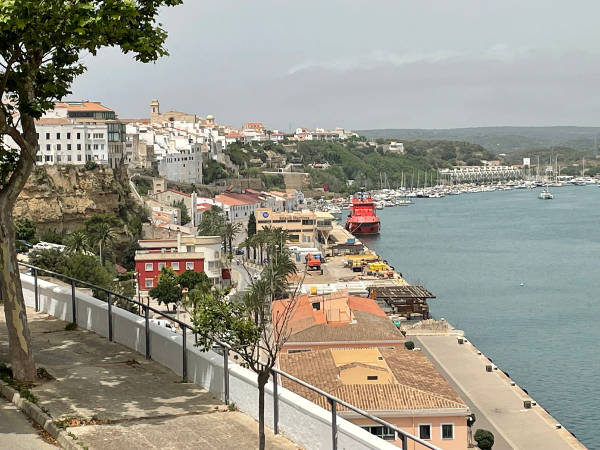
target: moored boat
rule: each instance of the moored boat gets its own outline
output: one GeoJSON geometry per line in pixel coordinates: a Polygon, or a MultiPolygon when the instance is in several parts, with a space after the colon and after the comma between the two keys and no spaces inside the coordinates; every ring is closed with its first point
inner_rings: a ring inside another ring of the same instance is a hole
{"type": "Polygon", "coordinates": [[[376,206],[373,200],[370,196],[366,197],[361,197],[353,196],[350,208],[350,215],[346,221],[345,228],[353,234],[375,234],[379,233],[380,227],[380,219],[377,217],[375,212],[376,206]]]}

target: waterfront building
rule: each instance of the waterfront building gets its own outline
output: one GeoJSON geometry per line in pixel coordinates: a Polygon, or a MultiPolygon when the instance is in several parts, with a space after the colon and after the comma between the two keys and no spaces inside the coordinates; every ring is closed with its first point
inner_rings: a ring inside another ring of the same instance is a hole
{"type": "Polygon", "coordinates": [[[39,150],[36,156],[36,165],[57,165],[61,164],[84,165],[88,160],[115,169],[124,163],[126,134],[125,129],[125,124],[117,118],[115,111],[97,102],[57,102],[52,110],[48,111],[44,116],[36,121],[36,129],[38,134],[39,150]]]}
{"type": "MultiPolygon", "coordinates": [[[[298,296],[286,329],[289,338],[281,350],[285,353],[309,352],[322,349],[335,348],[376,347],[404,348],[405,338],[373,299],[349,295],[348,290],[344,289],[327,295],[314,295],[306,294],[298,296]]],[[[283,312],[290,299],[273,301],[272,311],[274,324],[278,315],[283,312]]]]}
{"type": "Polygon", "coordinates": [[[276,212],[271,208],[260,208],[255,211],[257,226],[257,230],[261,230],[266,227],[281,228],[288,232],[288,239],[287,243],[300,244],[306,247],[314,247],[318,241],[319,231],[327,232],[327,229],[331,227],[331,222],[328,228],[323,221],[320,226],[317,226],[317,220],[315,212],[307,210],[287,212],[285,211],[276,212]]]}
{"type": "Polygon", "coordinates": [[[250,189],[247,189],[240,193],[228,191],[222,193],[215,196],[215,203],[223,209],[226,220],[233,222],[238,222],[243,225],[247,224],[248,219],[251,213],[256,213],[256,209],[266,206],[268,202],[267,197],[258,191],[250,189]]]}
{"type": "Polygon", "coordinates": [[[139,240],[140,250],[136,251],[135,258],[136,271],[139,275],[140,287],[142,295],[147,295],[148,291],[157,285],[159,273],[163,267],[170,267],[179,274],[186,270],[191,270],[205,273],[215,285],[220,286],[224,283],[228,283],[231,277],[228,269],[223,268],[221,260],[221,248],[222,240],[220,236],[192,236],[178,233],[176,239],[139,240]]]}
{"type": "MultiPolygon", "coordinates": [[[[338,347],[307,351],[283,352],[279,354],[279,368],[286,372],[390,423],[413,435],[417,436],[444,450],[463,450],[467,448],[467,416],[471,413],[465,403],[422,352],[384,346],[364,348],[342,348],[338,347]]],[[[400,447],[402,441],[393,430],[361,417],[338,404],[337,411],[339,416],[400,447]]],[[[282,377],[281,382],[285,387],[326,409],[330,408],[326,398],[282,377]]]]}

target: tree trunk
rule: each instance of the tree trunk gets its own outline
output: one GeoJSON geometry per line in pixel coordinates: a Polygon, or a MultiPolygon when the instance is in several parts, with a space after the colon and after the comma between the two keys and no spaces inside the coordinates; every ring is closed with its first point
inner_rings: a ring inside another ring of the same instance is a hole
{"type": "Polygon", "coordinates": [[[4,303],[4,308],[9,340],[9,354],[14,378],[25,383],[33,383],[36,378],[36,370],[31,342],[31,338],[27,321],[25,305],[16,255],[14,226],[11,208],[2,208],[3,212],[0,216],[0,301],[4,303]]]}
{"type": "Polygon", "coordinates": [[[265,386],[269,378],[269,372],[262,370],[258,375],[259,404],[259,450],[265,450],[265,413],[264,409],[265,405],[265,386]]]}

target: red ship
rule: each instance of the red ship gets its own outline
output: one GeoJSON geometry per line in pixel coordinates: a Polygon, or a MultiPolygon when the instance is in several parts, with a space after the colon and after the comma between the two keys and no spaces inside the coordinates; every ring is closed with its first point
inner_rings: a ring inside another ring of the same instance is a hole
{"type": "Polygon", "coordinates": [[[376,215],[375,211],[376,207],[371,197],[359,198],[355,196],[352,199],[352,203],[350,206],[350,215],[346,221],[345,228],[353,234],[375,234],[379,233],[380,227],[380,220],[376,215]]]}

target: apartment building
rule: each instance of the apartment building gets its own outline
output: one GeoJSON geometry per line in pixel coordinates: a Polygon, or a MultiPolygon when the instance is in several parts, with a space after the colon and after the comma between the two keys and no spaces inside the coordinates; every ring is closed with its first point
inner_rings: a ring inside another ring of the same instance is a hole
{"type": "Polygon", "coordinates": [[[323,212],[315,212],[307,210],[297,211],[284,211],[276,212],[271,208],[258,208],[255,213],[257,222],[257,231],[267,227],[283,228],[288,234],[288,244],[298,244],[305,247],[313,247],[319,243],[326,243],[332,228],[333,215],[323,212]]]}
{"type": "Polygon", "coordinates": [[[259,192],[251,189],[247,189],[241,193],[231,192],[227,191],[221,194],[216,195],[214,199],[215,203],[223,209],[225,216],[228,221],[246,224],[251,213],[256,213],[257,209],[266,206],[267,202],[267,198],[259,192]]]}
{"type": "Polygon", "coordinates": [[[202,148],[201,144],[196,144],[192,143],[186,148],[179,149],[178,151],[166,154],[159,162],[158,167],[159,175],[169,180],[179,182],[190,184],[202,184],[203,177],[202,166],[202,148]]]}
{"type": "Polygon", "coordinates": [[[229,271],[222,267],[221,256],[221,236],[194,236],[178,233],[176,239],[138,240],[141,250],[136,251],[135,258],[136,271],[139,275],[141,295],[147,295],[149,290],[157,285],[160,272],[163,267],[170,267],[178,274],[186,270],[191,270],[205,273],[215,285],[220,286],[230,278],[229,271]]]}
{"type": "Polygon", "coordinates": [[[54,109],[35,122],[38,135],[39,149],[36,158],[37,165],[71,164],[76,165],[84,165],[89,160],[115,169],[123,163],[125,154],[125,124],[118,120],[115,111],[97,102],[60,102],[55,104],[54,109]]]}

